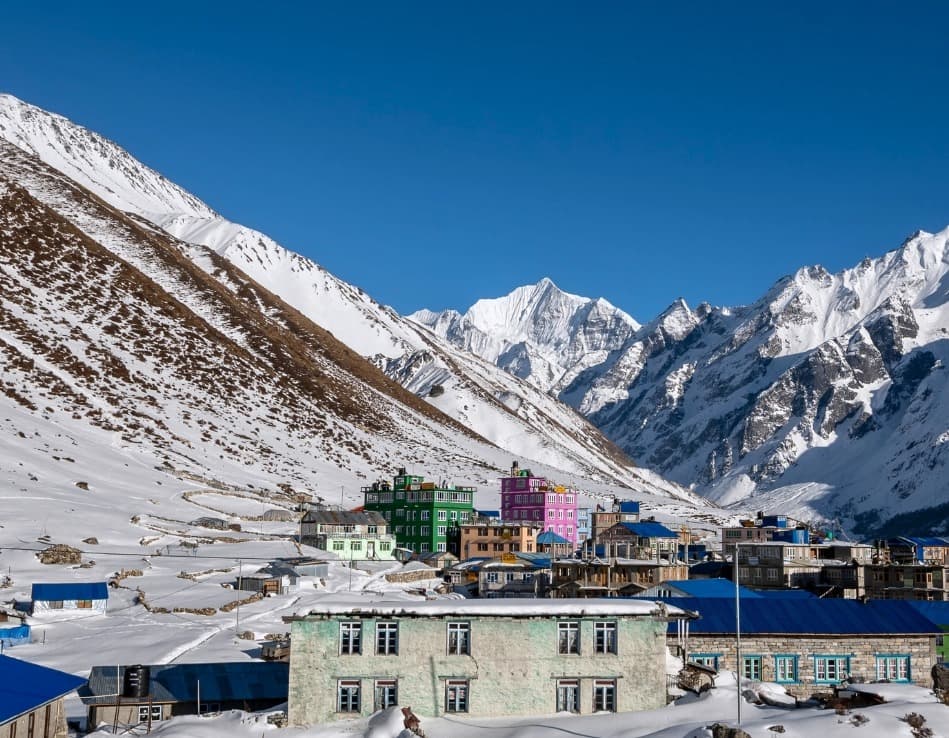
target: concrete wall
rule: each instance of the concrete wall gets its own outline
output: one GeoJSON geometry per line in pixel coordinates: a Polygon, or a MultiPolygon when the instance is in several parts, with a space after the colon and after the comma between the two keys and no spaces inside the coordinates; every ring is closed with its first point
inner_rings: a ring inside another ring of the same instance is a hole
{"type": "Polygon", "coordinates": [[[356,716],[337,713],[337,679],[359,679],[361,683],[361,715],[372,714],[375,679],[398,678],[398,703],[424,716],[441,716],[444,712],[446,679],[470,679],[468,715],[473,717],[537,715],[555,713],[557,678],[579,678],[581,689],[581,713],[593,711],[593,679],[616,679],[617,711],[653,709],[666,705],[665,658],[665,624],[648,617],[558,618],[581,622],[581,654],[558,654],[557,617],[473,617],[469,618],[399,617],[399,655],[375,655],[375,618],[362,619],[362,654],[339,655],[339,622],[358,618],[313,616],[293,622],[289,698],[289,721],[293,726],[320,723],[356,716]],[[447,622],[471,623],[471,655],[447,655],[447,622]],[[618,654],[594,654],[594,621],[617,621],[618,654]]]}
{"type": "MultiPolygon", "coordinates": [[[[741,648],[743,656],[762,656],[762,681],[775,681],[775,655],[798,655],[798,683],[783,685],[793,694],[804,696],[815,691],[829,691],[831,686],[815,684],[814,655],[833,655],[850,656],[850,674],[872,682],[876,677],[876,655],[906,654],[910,655],[910,674],[912,682],[924,686],[931,686],[930,670],[936,659],[935,636],[877,636],[855,635],[851,637],[829,636],[825,637],[763,636],[743,636],[741,648]]],[[[689,634],[688,654],[719,654],[718,670],[735,671],[735,635],[715,636],[689,634]]]]}

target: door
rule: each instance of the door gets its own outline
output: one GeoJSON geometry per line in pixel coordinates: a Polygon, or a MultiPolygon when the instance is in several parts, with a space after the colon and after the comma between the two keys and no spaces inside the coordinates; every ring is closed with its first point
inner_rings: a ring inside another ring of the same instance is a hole
{"type": "Polygon", "coordinates": [[[367,558],[371,559],[375,559],[375,541],[367,541],[367,558]]]}

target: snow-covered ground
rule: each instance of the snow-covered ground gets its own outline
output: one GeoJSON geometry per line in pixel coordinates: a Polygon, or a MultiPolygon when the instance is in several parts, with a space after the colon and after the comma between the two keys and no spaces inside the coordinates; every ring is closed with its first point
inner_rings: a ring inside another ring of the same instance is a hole
{"type": "MultiPolygon", "coordinates": [[[[699,697],[688,695],[662,709],[635,713],[601,714],[588,716],[548,715],[518,719],[421,718],[421,727],[429,738],[669,738],[709,738],[714,723],[736,724],[737,701],[734,679],[721,674],[717,687],[699,697]]],[[[903,685],[865,685],[867,691],[883,691],[888,703],[878,706],[855,709],[839,715],[836,710],[811,707],[786,709],[743,703],[741,728],[754,738],[839,738],[910,738],[914,732],[904,719],[910,712],[922,716],[935,738],[949,736],[949,711],[929,690],[903,685]]],[[[398,708],[392,708],[365,719],[307,728],[277,728],[267,723],[266,714],[250,714],[234,711],[211,717],[183,717],[164,722],[153,732],[165,738],[256,738],[263,735],[276,738],[409,738],[413,735],[403,729],[402,715],[398,708]]],[[[776,685],[762,685],[774,691],[781,689],[776,685]]]]}

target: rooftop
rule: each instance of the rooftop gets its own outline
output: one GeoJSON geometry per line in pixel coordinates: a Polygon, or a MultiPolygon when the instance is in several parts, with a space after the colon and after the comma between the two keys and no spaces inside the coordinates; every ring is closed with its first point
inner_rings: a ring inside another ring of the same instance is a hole
{"type": "MultiPolygon", "coordinates": [[[[417,617],[456,617],[489,616],[503,617],[588,616],[660,616],[660,605],[656,601],[623,599],[513,599],[467,600],[439,600],[412,602],[399,601],[367,603],[365,607],[355,607],[349,604],[326,605],[295,614],[294,619],[301,619],[307,616],[329,616],[392,617],[396,616],[417,617]]],[[[684,607],[666,606],[666,614],[678,618],[689,617],[688,608],[694,607],[695,602],[690,600],[684,607]]]]}
{"type": "Polygon", "coordinates": [[[31,597],[33,601],[91,600],[97,600],[108,599],[108,589],[107,582],[97,582],[45,583],[33,583],[31,597]]]}
{"type": "Polygon", "coordinates": [[[0,654],[0,682],[3,686],[0,690],[0,724],[6,723],[36,708],[70,693],[84,683],[85,679],[70,674],[0,654]]]}

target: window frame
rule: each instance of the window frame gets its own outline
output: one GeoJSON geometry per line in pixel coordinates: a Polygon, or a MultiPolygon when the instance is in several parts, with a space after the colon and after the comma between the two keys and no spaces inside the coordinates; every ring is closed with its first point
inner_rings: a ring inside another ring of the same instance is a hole
{"type": "Polygon", "coordinates": [[[850,673],[851,656],[844,654],[817,654],[813,656],[814,678],[814,684],[836,684],[844,680],[850,673]],[[833,678],[827,677],[828,672],[827,665],[831,662],[835,663],[836,676],[833,678]],[[819,676],[819,664],[823,665],[824,677],[819,676]],[[840,662],[843,662],[843,673],[840,672],[840,662]]]}
{"type": "Polygon", "coordinates": [[[448,655],[471,655],[471,625],[470,621],[454,621],[446,623],[446,651],[448,655]],[[456,636],[453,643],[453,635],[456,636]]]}
{"type": "Polygon", "coordinates": [[[575,620],[557,621],[557,636],[558,654],[563,655],[581,655],[581,650],[580,621],[575,620]]]}
{"type": "Polygon", "coordinates": [[[594,633],[594,653],[606,655],[618,655],[618,623],[614,620],[608,621],[594,621],[593,627],[594,633]]]}
{"type": "Polygon", "coordinates": [[[138,705],[138,723],[144,723],[148,721],[150,716],[152,721],[162,721],[163,715],[162,705],[146,705],[138,705]]]}
{"type": "Polygon", "coordinates": [[[397,656],[399,652],[399,625],[398,621],[385,620],[376,622],[375,633],[375,654],[386,656],[397,656]]]}
{"type": "Polygon", "coordinates": [[[556,680],[556,712],[568,712],[574,714],[581,714],[580,705],[580,680],[577,678],[566,678],[556,680]],[[568,690],[571,690],[573,696],[572,705],[568,704],[568,690]]]}
{"type": "Polygon", "coordinates": [[[617,679],[595,679],[593,685],[593,712],[610,712],[615,713],[618,711],[617,704],[617,679]]]}
{"type": "Polygon", "coordinates": [[[743,679],[751,681],[762,681],[763,657],[758,654],[742,654],[741,674],[743,679]],[[756,670],[757,676],[753,675],[756,670]],[[749,670],[752,674],[748,675],[749,670]]]}
{"type": "Polygon", "coordinates": [[[701,665],[712,668],[717,672],[719,667],[719,660],[723,654],[719,653],[693,653],[689,655],[688,660],[701,665]]]}
{"type": "Polygon", "coordinates": [[[461,714],[468,713],[470,709],[470,681],[467,679],[446,679],[445,686],[445,691],[444,712],[447,714],[461,714]]]}
{"type": "Polygon", "coordinates": [[[361,714],[361,679],[337,679],[337,689],[336,712],[340,714],[361,714]]]}
{"type": "Polygon", "coordinates": [[[374,711],[378,711],[399,705],[398,704],[398,678],[381,678],[375,680],[373,686],[374,711]],[[391,689],[391,704],[387,704],[388,699],[379,699],[386,695],[386,690],[391,689]]]}
{"type": "Polygon", "coordinates": [[[794,654],[774,654],[774,679],[775,683],[784,684],[794,684],[800,682],[799,671],[799,657],[794,654]],[[790,664],[790,675],[781,675],[781,664],[790,664]]]}
{"type": "Polygon", "coordinates": [[[360,655],[362,652],[362,622],[348,620],[339,622],[339,655],[360,655]],[[355,643],[353,640],[353,633],[355,633],[355,643]]]}
{"type": "Polygon", "coordinates": [[[893,683],[908,683],[912,681],[911,658],[911,654],[907,653],[880,653],[874,655],[874,668],[877,681],[886,680],[893,683]],[[890,661],[896,666],[897,677],[889,677],[889,671],[890,661]],[[905,676],[899,676],[900,671],[905,671],[905,676]],[[881,666],[883,666],[883,675],[881,675],[881,666]]]}

